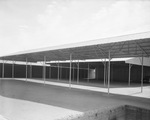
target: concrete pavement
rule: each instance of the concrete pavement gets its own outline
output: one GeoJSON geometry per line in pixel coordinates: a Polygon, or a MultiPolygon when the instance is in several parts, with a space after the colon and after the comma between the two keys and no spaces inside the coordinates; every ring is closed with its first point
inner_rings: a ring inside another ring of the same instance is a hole
{"type": "MultiPolygon", "coordinates": [[[[120,88],[116,87],[110,88],[110,94],[114,94],[123,95],[133,96],[145,98],[150,98],[150,85],[148,86],[143,86],[143,92],[141,92],[141,88],[140,86],[134,87],[130,86],[132,87],[118,87],[120,88]]],[[[27,81],[32,82],[44,84],[59,86],[64,87],[69,87],[78,89],[87,90],[99,92],[102,92],[107,93],[108,91],[107,86],[106,88],[102,87],[91,86],[89,85],[88,87],[88,83],[85,87],[85,85],[75,84],[71,84],[71,85],[70,87],[69,83],[56,82],[50,81],[45,81],[45,82],[41,80],[33,79],[27,79],[27,81]]],[[[26,81],[26,79],[20,78],[15,78],[15,80],[19,80],[26,81]]]]}

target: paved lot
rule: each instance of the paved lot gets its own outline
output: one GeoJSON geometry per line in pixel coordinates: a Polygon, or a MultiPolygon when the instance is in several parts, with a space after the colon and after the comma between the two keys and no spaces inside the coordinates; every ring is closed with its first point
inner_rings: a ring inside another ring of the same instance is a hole
{"type": "MultiPolygon", "coordinates": [[[[133,96],[145,98],[150,98],[150,84],[144,84],[142,93],[141,90],[141,85],[139,84],[132,83],[131,86],[126,85],[128,84],[123,83],[119,83],[115,84],[114,83],[110,85],[110,93],[115,94],[122,95],[133,96]]],[[[74,88],[84,90],[88,90],[92,91],[108,93],[107,85],[104,86],[103,83],[96,83],[98,84],[92,83],[84,83],[86,82],[82,83],[76,84],[76,82],[72,82],[74,83],[71,86],[71,88],[74,88]]],[[[63,87],[68,87],[66,88],[70,87],[68,83],[66,82],[68,81],[64,81],[50,80],[52,81],[47,80],[45,83],[45,84],[50,85],[60,86],[63,87]]],[[[44,82],[42,80],[32,79],[28,79],[28,81],[33,82],[39,83],[43,84],[44,82]]],[[[25,81],[25,79],[15,79],[21,81],[19,80],[25,81]]]]}
{"type": "MultiPolygon", "coordinates": [[[[95,109],[101,109],[106,107],[122,105],[127,104],[146,108],[150,109],[150,99],[148,98],[136,97],[125,95],[112,94],[108,95],[107,93],[101,91],[97,91],[95,87],[93,87],[94,90],[86,90],[73,88],[69,89],[68,86],[66,87],[60,85],[66,85],[66,84],[56,85],[50,85],[54,82],[47,84],[43,84],[32,82],[28,82],[16,80],[8,80],[4,79],[6,80],[1,80],[0,89],[0,94],[4,97],[12,99],[21,100],[34,103],[52,106],[60,108],[63,108],[67,110],[70,110],[81,113],[87,111],[95,109]]],[[[52,112],[48,114],[52,116],[52,112]]],[[[77,87],[81,87],[83,86],[79,86],[77,87]]]]}
{"type": "Polygon", "coordinates": [[[23,100],[11,98],[0,96],[0,101],[1,105],[0,112],[0,120],[55,120],[60,118],[64,118],[71,115],[75,115],[82,114],[82,112],[80,112],[72,110],[59,107],[50,105],[43,104],[30,101],[23,100]]]}

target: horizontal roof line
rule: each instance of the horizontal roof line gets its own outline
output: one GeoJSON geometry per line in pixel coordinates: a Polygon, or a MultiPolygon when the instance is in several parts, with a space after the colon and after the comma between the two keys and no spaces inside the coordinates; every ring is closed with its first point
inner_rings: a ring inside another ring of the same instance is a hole
{"type": "Polygon", "coordinates": [[[22,51],[15,53],[3,56],[2,57],[10,56],[14,55],[18,55],[32,53],[47,51],[61,49],[65,49],[79,47],[86,46],[95,45],[104,44],[117,42],[121,42],[130,40],[134,40],[141,39],[150,38],[150,31],[147,32],[137,33],[125,35],[111,37],[107,38],[103,38],[94,40],[90,40],[82,42],[74,43],[67,44],[56,46],[42,48],[30,50],[24,51],[22,51]]]}

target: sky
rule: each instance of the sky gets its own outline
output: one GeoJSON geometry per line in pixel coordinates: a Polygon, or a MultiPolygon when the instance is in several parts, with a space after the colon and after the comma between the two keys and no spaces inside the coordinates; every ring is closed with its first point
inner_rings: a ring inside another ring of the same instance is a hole
{"type": "Polygon", "coordinates": [[[150,31],[150,0],[0,0],[0,56],[6,55],[20,51],[29,50],[38,48],[54,46],[84,41],[97,39],[128,34],[150,31]]]}

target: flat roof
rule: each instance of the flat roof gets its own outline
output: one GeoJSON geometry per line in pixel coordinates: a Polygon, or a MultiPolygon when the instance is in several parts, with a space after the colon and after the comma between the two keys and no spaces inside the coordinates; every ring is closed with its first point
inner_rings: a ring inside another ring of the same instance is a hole
{"type": "MultiPolygon", "coordinates": [[[[142,65],[142,58],[140,57],[136,58],[134,58],[126,60],[125,63],[136,65],[142,65]]],[[[143,66],[150,66],[150,58],[147,58],[143,57],[143,66]]]]}
{"type": "Polygon", "coordinates": [[[72,59],[74,60],[78,60],[97,59],[103,59],[108,58],[109,50],[111,58],[117,58],[136,57],[142,57],[140,56],[149,57],[150,55],[150,31],[148,32],[146,32],[134,34],[125,35],[113,37],[99,39],[76,43],[68,44],[59,46],[49,47],[38,49],[31,50],[25,51],[20,52],[4,56],[1,56],[0,59],[5,60],[24,61],[26,61],[26,57],[30,62],[44,61],[44,57],[46,60],[46,61],[50,61],[69,60],[70,58],[70,54],[72,55],[72,59]]]}

